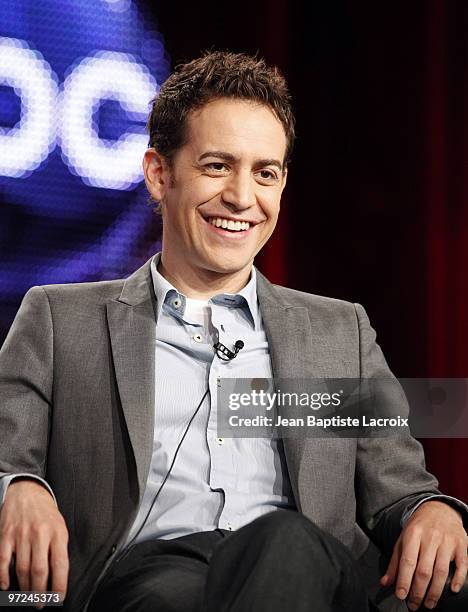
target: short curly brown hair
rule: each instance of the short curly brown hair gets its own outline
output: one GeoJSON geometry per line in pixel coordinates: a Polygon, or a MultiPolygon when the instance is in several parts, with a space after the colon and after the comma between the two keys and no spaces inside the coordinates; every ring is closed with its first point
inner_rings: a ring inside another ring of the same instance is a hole
{"type": "Polygon", "coordinates": [[[189,113],[201,107],[212,100],[222,98],[231,98],[261,103],[269,107],[283,125],[287,140],[287,145],[284,163],[285,167],[291,158],[295,137],[295,122],[290,100],[290,95],[284,78],[276,67],[268,67],[264,60],[247,54],[217,51],[207,53],[195,60],[177,66],[174,72],[165,82],[152,102],[152,109],[147,125],[149,136],[149,146],[155,148],[162,156],[171,161],[174,155],[186,142],[186,120],[189,113]]]}

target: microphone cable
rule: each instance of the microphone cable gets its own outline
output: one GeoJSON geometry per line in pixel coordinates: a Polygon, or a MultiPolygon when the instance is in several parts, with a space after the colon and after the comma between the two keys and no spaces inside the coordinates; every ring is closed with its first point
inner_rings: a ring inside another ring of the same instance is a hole
{"type": "MultiPolygon", "coordinates": [[[[185,438],[194,419],[198,413],[209,391],[209,386],[205,392],[196,409],[192,415],[180,440],[175,451],[171,464],[158,490],[155,495],[148,511],[142,523],[137,531],[120,555],[119,554],[113,562],[115,564],[121,561],[133,547],[132,544],[141,532],[153,508],[155,503],[173,468],[177,456],[181,446],[185,438]]],[[[235,344],[234,352],[232,352],[222,344],[218,342],[214,345],[215,351],[219,358],[223,361],[229,361],[235,358],[240,350],[244,347],[244,343],[242,340],[238,340],[235,344]]]]}
{"type": "Polygon", "coordinates": [[[199,411],[206,397],[209,392],[209,388],[207,388],[195,411],[192,415],[180,440],[176,449],[170,466],[158,490],[155,495],[148,511],[141,525],[124,550],[113,562],[113,565],[121,561],[133,547],[132,544],[141,532],[146,523],[147,520],[161,491],[169,476],[174,466],[177,455],[182,444],[196,415],[199,411]]]}

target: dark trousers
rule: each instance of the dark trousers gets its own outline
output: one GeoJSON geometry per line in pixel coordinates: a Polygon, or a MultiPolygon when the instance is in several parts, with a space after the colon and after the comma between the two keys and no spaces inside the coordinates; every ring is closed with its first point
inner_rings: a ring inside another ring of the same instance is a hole
{"type": "Polygon", "coordinates": [[[296,511],[278,510],[259,518],[235,532],[219,530],[197,533],[170,540],[153,540],[137,544],[123,557],[112,565],[98,589],[89,608],[89,612],[201,612],[368,612],[369,604],[356,564],[350,553],[338,540],[322,531],[312,522],[296,511]]]}

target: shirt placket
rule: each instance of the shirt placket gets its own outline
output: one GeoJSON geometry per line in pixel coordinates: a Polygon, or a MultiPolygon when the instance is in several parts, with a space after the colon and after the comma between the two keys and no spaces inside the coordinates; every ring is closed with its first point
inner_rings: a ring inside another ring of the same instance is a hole
{"type": "MultiPolygon", "coordinates": [[[[237,513],[233,511],[232,499],[232,492],[235,488],[236,468],[233,459],[233,447],[231,438],[225,438],[217,436],[218,396],[218,390],[223,377],[229,377],[229,362],[222,361],[215,355],[211,364],[209,375],[209,385],[211,401],[211,406],[207,430],[207,439],[211,459],[210,466],[210,487],[214,490],[222,490],[224,494],[224,504],[218,520],[218,527],[223,529],[234,530],[238,521],[237,513]]],[[[212,306],[212,325],[217,330],[219,341],[229,343],[224,334],[223,330],[228,328],[224,320],[226,312],[226,307],[215,303],[212,306]]]]}

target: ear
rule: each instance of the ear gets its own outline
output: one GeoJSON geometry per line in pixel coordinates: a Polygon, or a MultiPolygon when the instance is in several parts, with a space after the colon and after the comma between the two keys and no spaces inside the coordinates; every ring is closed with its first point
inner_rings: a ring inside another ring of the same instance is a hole
{"type": "Polygon", "coordinates": [[[282,193],[286,185],[288,173],[288,169],[287,166],[285,166],[282,173],[282,178],[281,193],[282,193]]]}
{"type": "Polygon", "coordinates": [[[159,202],[163,200],[170,183],[170,170],[167,160],[158,153],[156,149],[150,147],[145,153],[143,160],[143,168],[146,186],[153,199],[159,202]]]}

